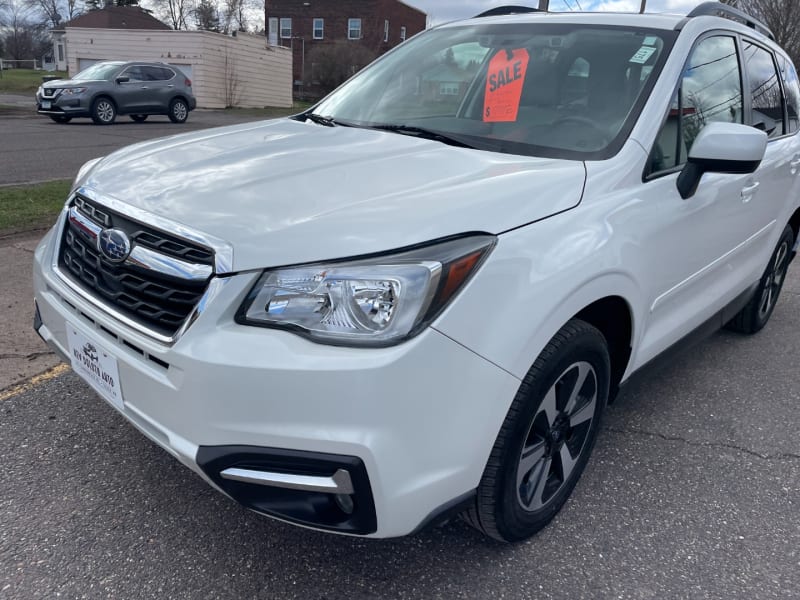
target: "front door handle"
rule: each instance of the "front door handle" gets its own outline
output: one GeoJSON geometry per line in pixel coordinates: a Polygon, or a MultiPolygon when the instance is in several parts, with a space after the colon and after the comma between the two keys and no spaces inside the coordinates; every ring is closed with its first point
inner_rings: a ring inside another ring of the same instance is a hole
{"type": "MultiPolygon", "coordinates": [[[[174,84],[168,84],[168,86],[166,87],[173,88],[174,88],[174,84]]],[[[800,164],[800,161],[798,161],[798,164],[800,164]]]]}
{"type": "Polygon", "coordinates": [[[745,202],[749,202],[760,185],[760,182],[753,182],[753,183],[742,188],[741,193],[742,200],[745,202]]]}
{"type": "Polygon", "coordinates": [[[145,90],[149,88],[147,86],[143,86],[142,85],[141,89],[145,90]]]}

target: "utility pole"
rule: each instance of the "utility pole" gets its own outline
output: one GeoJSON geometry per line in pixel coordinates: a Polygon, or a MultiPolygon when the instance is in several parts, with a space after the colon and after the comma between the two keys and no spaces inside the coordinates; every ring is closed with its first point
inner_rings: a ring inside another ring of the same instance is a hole
{"type": "Polygon", "coordinates": [[[539,0],[538,10],[546,12],[549,10],[549,1],[551,0],[539,0]]]}
{"type": "Polygon", "coordinates": [[[646,4],[646,0],[641,0],[640,9],[639,14],[640,12],[640,14],[645,12],[646,4]]]}

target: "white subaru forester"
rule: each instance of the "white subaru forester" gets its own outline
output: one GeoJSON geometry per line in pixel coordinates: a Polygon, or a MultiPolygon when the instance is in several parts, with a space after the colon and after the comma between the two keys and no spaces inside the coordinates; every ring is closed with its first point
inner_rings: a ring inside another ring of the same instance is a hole
{"type": "Polygon", "coordinates": [[[252,510],[307,527],[375,537],[401,536],[461,511],[475,527],[500,540],[524,540],[549,522],[568,498],[588,460],[606,403],[633,372],[704,324],[753,334],[764,326],[775,307],[800,229],[800,90],[794,66],[763,25],[730,8],[710,2],[687,16],[542,13],[487,15],[434,28],[403,43],[302,115],[143,142],[83,166],[59,220],[35,252],[36,330],[93,388],[142,432],[218,489],[252,510]]]}

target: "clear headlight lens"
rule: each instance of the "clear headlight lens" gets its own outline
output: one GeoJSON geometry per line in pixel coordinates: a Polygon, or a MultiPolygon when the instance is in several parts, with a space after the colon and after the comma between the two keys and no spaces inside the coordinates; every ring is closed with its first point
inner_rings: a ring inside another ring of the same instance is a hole
{"type": "Polygon", "coordinates": [[[487,235],[474,235],[388,256],[350,262],[318,264],[265,271],[238,312],[235,320],[242,324],[288,329],[321,343],[354,346],[386,346],[396,344],[416,334],[435,318],[476,270],[495,243],[495,237],[487,235]]]}
{"type": "Polygon", "coordinates": [[[85,87],[78,87],[74,88],[66,88],[62,90],[62,93],[66,95],[77,95],[82,93],[86,91],[88,89],[85,87]]]}

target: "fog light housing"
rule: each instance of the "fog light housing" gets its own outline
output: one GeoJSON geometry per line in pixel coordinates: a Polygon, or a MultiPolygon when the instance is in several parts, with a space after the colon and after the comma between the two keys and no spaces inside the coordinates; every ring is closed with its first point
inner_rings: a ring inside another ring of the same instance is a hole
{"type": "Polygon", "coordinates": [[[355,508],[353,499],[352,495],[346,494],[335,494],[334,499],[338,508],[347,515],[352,515],[355,508]]]}

